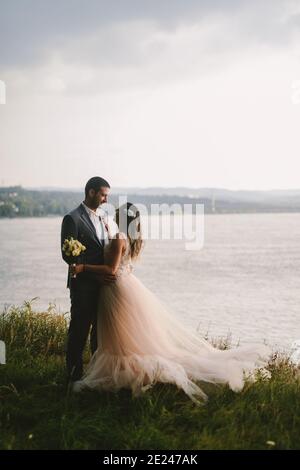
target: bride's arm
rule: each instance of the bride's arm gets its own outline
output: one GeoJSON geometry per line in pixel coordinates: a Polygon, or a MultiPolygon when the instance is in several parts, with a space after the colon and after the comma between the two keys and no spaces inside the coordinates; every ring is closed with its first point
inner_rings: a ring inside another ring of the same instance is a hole
{"type": "Polygon", "coordinates": [[[117,238],[114,238],[111,243],[112,243],[110,250],[110,258],[108,264],[102,265],[79,264],[73,267],[74,273],[78,273],[87,271],[98,274],[104,274],[115,275],[118,269],[121,259],[123,250],[125,247],[125,239],[120,238],[117,233],[117,238]]]}

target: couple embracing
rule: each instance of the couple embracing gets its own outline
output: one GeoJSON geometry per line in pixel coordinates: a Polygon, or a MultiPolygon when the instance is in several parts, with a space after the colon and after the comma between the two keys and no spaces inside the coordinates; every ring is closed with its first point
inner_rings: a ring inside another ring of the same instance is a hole
{"type": "Polygon", "coordinates": [[[271,350],[263,344],[254,344],[221,351],[181,323],[133,273],[134,262],[140,256],[143,243],[140,215],[137,207],[128,203],[116,209],[115,227],[110,226],[101,215],[101,205],[109,200],[110,184],[102,177],[93,177],[86,183],[84,200],[79,206],[64,217],[61,230],[61,245],[63,259],[69,264],[68,281],[71,303],[71,317],[68,334],[66,359],[68,375],[74,391],[88,389],[116,391],[122,388],[131,389],[133,396],[138,396],[158,382],[171,383],[184,391],[190,399],[199,405],[208,398],[200,382],[221,383],[227,384],[235,391],[242,390],[246,376],[254,378],[256,369],[266,367],[271,350]],[[74,239],[78,245],[84,247],[83,255],[75,257],[64,249],[65,240],[74,239]],[[82,356],[89,333],[92,356],[84,372],[82,356]]]}

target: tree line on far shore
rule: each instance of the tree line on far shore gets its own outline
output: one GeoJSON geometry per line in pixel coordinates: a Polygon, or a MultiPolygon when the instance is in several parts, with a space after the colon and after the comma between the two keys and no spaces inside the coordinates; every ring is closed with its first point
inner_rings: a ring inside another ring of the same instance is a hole
{"type": "MultiPolygon", "coordinates": [[[[156,204],[157,207],[164,204],[170,207],[174,204],[180,206],[183,211],[184,205],[189,204],[194,212],[197,204],[204,204],[204,213],[236,213],[277,212],[300,212],[300,196],[287,197],[272,199],[262,197],[250,200],[228,197],[225,194],[218,198],[192,196],[181,194],[176,195],[168,194],[141,194],[137,193],[127,194],[127,200],[135,204],[142,204],[149,209],[151,204],[156,204]]],[[[0,218],[33,217],[58,216],[62,216],[80,204],[84,198],[83,192],[78,191],[56,190],[34,190],[26,189],[21,186],[16,186],[12,187],[0,187],[0,218]]],[[[109,202],[117,207],[120,194],[112,192],[109,202]]]]}

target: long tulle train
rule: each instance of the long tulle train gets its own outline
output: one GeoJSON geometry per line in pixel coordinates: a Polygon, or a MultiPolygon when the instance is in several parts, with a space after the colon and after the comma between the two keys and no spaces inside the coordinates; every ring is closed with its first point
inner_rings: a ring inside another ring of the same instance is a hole
{"type": "Polygon", "coordinates": [[[131,389],[134,396],[138,396],[158,382],[172,383],[183,390],[195,403],[202,403],[207,397],[198,382],[227,383],[235,391],[242,390],[246,376],[255,379],[255,369],[265,367],[271,352],[270,348],[262,344],[254,344],[226,350],[217,349],[199,335],[181,324],[167,309],[150,290],[145,287],[131,272],[121,276],[115,284],[101,287],[98,320],[98,349],[92,357],[83,378],[74,384],[74,390],[79,391],[85,388],[114,391],[124,388],[131,389]]]}

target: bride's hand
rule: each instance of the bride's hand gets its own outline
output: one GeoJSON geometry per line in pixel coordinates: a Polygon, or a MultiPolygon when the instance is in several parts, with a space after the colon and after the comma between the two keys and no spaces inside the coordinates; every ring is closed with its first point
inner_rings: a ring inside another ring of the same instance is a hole
{"type": "Polygon", "coordinates": [[[78,264],[76,265],[71,265],[70,267],[71,271],[71,275],[78,274],[82,272],[83,272],[84,268],[84,265],[82,264],[78,264]]]}

